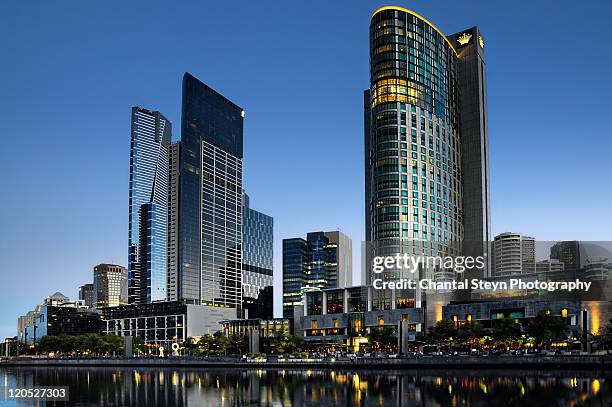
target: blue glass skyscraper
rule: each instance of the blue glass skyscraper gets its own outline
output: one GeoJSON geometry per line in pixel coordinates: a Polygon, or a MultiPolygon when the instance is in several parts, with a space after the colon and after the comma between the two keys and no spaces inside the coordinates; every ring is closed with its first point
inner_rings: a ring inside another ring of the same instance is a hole
{"type": "Polygon", "coordinates": [[[243,252],[242,275],[243,308],[245,318],[256,318],[269,319],[273,317],[273,294],[272,290],[273,280],[273,218],[251,208],[248,195],[243,194],[243,252]]]}
{"type": "Polygon", "coordinates": [[[314,291],[330,288],[342,288],[352,283],[352,242],[350,238],[339,231],[313,232],[307,234],[307,239],[297,238],[283,239],[283,318],[294,318],[294,308],[303,306],[303,296],[305,292],[314,291]]]}
{"type": "Polygon", "coordinates": [[[167,272],[167,230],[168,208],[168,147],[171,141],[171,123],[160,113],[137,107],[132,107],[132,116],[130,159],[129,210],[128,261],[128,301],[135,304],[166,300],[167,272]]]}

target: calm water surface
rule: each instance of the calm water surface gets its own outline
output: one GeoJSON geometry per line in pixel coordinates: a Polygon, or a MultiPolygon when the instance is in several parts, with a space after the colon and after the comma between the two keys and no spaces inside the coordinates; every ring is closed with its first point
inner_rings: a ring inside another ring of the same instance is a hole
{"type": "MultiPolygon", "coordinates": [[[[277,370],[206,369],[158,368],[20,368],[0,368],[0,375],[4,386],[15,387],[48,386],[70,386],[70,405],[93,406],[299,406],[307,405],[330,406],[587,406],[612,406],[612,375],[594,372],[506,371],[426,371],[300,370],[289,369],[277,370]]],[[[67,405],[59,402],[47,402],[39,405],[67,405]]],[[[23,402],[2,405],[32,405],[23,402]]]]}

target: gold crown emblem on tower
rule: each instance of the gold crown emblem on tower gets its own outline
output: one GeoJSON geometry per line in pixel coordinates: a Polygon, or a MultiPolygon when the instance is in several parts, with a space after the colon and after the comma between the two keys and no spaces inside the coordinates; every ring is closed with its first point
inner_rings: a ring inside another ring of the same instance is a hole
{"type": "Polygon", "coordinates": [[[469,42],[472,37],[472,35],[468,33],[463,33],[457,40],[458,43],[462,45],[469,43],[469,42]]]}

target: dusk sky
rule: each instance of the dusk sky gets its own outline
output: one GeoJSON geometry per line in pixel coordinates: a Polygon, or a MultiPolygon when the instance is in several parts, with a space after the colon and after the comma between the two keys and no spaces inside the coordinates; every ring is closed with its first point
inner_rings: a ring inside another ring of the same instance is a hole
{"type": "Polygon", "coordinates": [[[180,139],[181,83],[183,72],[188,71],[245,109],[244,154],[244,184],[253,208],[274,217],[276,315],[280,315],[282,271],[281,239],[306,235],[310,231],[340,229],[353,239],[356,262],[364,235],[363,122],[362,92],[369,86],[369,55],[368,30],[371,13],[380,6],[394,4],[417,11],[448,35],[476,25],[484,32],[488,79],[492,234],[513,230],[544,240],[612,240],[612,158],[611,103],[612,1],[561,1],[515,2],[477,1],[313,1],[301,2],[198,1],[190,2],[161,2],[6,1],[0,7],[0,105],[3,145],[0,152],[3,177],[0,246],[0,338],[16,335],[17,319],[56,290],[76,298],[78,286],[92,281],[92,266],[104,262],[127,264],[130,109],[135,105],[162,112],[173,123],[174,139],[180,139]]]}

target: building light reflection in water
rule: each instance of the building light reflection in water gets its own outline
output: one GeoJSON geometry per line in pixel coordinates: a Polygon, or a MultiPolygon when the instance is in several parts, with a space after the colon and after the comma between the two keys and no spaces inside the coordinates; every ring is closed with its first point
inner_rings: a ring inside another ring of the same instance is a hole
{"type": "Polygon", "coordinates": [[[5,385],[69,385],[72,389],[87,388],[87,391],[70,391],[73,403],[111,405],[190,405],[194,406],[207,405],[232,406],[255,405],[275,405],[284,406],[317,404],[324,405],[368,406],[373,405],[391,406],[415,403],[419,405],[485,405],[500,399],[506,404],[539,405],[554,402],[559,405],[597,404],[608,405],[612,400],[612,393],[607,374],[595,372],[573,372],[569,375],[563,372],[551,371],[458,371],[380,371],[370,370],[358,371],[299,369],[266,370],[262,369],[189,369],[161,368],[155,369],[103,368],[91,369],[78,367],[51,369],[20,368],[4,369],[3,376],[5,385]]]}

